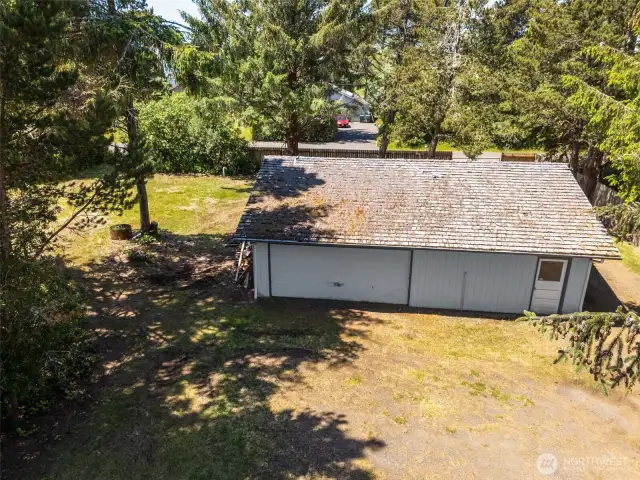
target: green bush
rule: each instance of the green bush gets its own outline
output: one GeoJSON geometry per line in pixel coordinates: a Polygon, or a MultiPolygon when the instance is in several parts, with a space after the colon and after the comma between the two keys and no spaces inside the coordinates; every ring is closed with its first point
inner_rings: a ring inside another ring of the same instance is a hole
{"type": "MultiPolygon", "coordinates": [[[[336,120],[336,115],[340,112],[334,104],[323,100],[313,101],[308,112],[301,118],[299,142],[330,142],[336,139],[338,130],[336,120]]],[[[248,115],[247,121],[252,125],[253,140],[276,141],[286,142],[286,127],[287,123],[284,121],[276,121],[248,115]]]]}
{"type": "Polygon", "coordinates": [[[303,141],[308,142],[330,142],[335,140],[337,135],[338,130],[336,120],[334,116],[330,116],[332,117],[315,119],[305,128],[303,141]]]}
{"type": "Polygon", "coordinates": [[[84,313],[82,296],[62,267],[51,258],[45,258],[41,260],[16,262],[10,265],[12,272],[3,285],[0,306],[3,322],[1,358],[0,383],[3,416],[17,417],[23,413],[33,413],[47,406],[58,395],[73,396],[77,390],[77,380],[86,373],[93,360],[86,347],[85,334],[79,323],[84,313]]]}
{"type": "MultiPolygon", "coordinates": [[[[332,116],[328,117],[313,119],[310,123],[302,127],[299,142],[330,142],[336,139],[338,129],[337,128],[336,119],[332,116]]],[[[253,140],[260,141],[280,141],[284,142],[286,139],[286,134],[283,129],[275,128],[268,124],[258,124],[253,127],[253,140]]]]}
{"type": "Polygon", "coordinates": [[[141,110],[140,115],[141,129],[145,137],[145,144],[150,158],[155,164],[157,173],[206,173],[221,174],[224,166],[228,175],[253,173],[258,166],[250,158],[247,142],[241,138],[240,131],[228,115],[221,103],[211,99],[198,99],[183,93],[175,93],[146,104],[141,110]]]}

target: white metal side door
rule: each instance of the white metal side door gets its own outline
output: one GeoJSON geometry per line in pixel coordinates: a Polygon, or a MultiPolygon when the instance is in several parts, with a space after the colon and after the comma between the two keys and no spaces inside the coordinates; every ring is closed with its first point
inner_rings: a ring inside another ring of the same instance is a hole
{"type": "Polygon", "coordinates": [[[568,260],[547,258],[539,258],[530,309],[537,314],[547,314],[558,313],[560,304],[568,260]]]}

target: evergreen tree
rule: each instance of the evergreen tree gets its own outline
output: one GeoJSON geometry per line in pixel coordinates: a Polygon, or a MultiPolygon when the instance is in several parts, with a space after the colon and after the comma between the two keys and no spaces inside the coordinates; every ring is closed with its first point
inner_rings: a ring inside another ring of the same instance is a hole
{"type": "MultiPolygon", "coordinates": [[[[409,48],[399,69],[395,86],[398,110],[397,124],[394,130],[397,137],[408,143],[429,144],[430,157],[435,157],[437,145],[443,133],[446,120],[458,144],[464,145],[464,132],[470,120],[464,113],[465,106],[464,99],[460,94],[460,78],[466,75],[476,75],[475,66],[470,55],[469,39],[472,35],[475,26],[472,20],[483,7],[483,2],[459,0],[453,1],[417,3],[415,8],[418,12],[419,23],[415,25],[416,39],[415,45],[409,48]],[[455,122],[462,115],[463,121],[455,122]]],[[[481,151],[483,144],[476,135],[468,144],[467,152],[474,156],[481,151]]]]}
{"type": "Polygon", "coordinates": [[[186,17],[191,26],[194,44],[207,53],[203,54],[192,49],[183,53],[178,62],[182,67],[178,77],[187,86],[212,96],[223,96],[233,100],[233,105],[242,112],[247,123],[254,125],[269,123],[275,130],[284,134],[290,154],[297,154],[301,130],[327,109],[327,93],[333,82],[339,81],[348,69],[347,61],[354,46],[354,34],[359,28],[362,0],[314,0],[256,1],[198,0],[198,4],[204,20],[186,17]]]}
{"type": "Polygon", "coordinates": [[[494,79],[500,88],[491,101],[501,115],[483,117],[488,130],[496,132],[499,144],[511,141],[513,145],[542,146],[550,153],[568,159],[572,170],[584,174],[583,188],[589,196],[597,184],[602,164],[612,160],[606,130],[596,126],[598,114],[585,108],[574,94],[578,85],[587,85],[607,95],[610,88],[606,67],[591,51],[595,47],[631,53],[637,48],[637,35],[632,27],[633,18],[637,15],[637,0],[570,0],[561,2],[553,0],[502,0],[487,16],[482,30],[485,40],[494,39],[493,46],[484,41],[483,57],[486,63],[499,70],[494,79]]]}
{"type": "Polygon", "coordinates": [[[115,106],[107,92],[88,84],[82,76],[82,63],[88,59],[79,54],[85,49],[87,40],[79,20],[89,15],[90,6],[87,2],[51,0],[17,0],[0,4],[0,331],[2,340],[0,386],[10,416],[16,417],[19,401],[30,398],[31,392],[55,377],[45,366],[47,359],[67,355],[73,348],[61,340],[66,335],[48,335],[64,322],[52,322],[50,318],[64,318],[72,312],[73,295],[46,254],[54,250],[56,240],[63,229],[86,227],[102,218],[95,215],[79,216],[83,213],[105,213],[122,208],[127,198],[127,185],[115,172],[102,178],[73,183],[63,181],[86,165],[110,160],[109,139],[105,134],[112,124],[116,114],[115,106]],[[73,212],[66,218],[59,219],[61,201],[69,204],[73,212]],[[54,337],[61,341],[56,347],[46,343],[54,337]]]}
{"type": "Polygon", "coordinates": [[[412,0],[377,0],[370,3],[368,21],[370,28],[370,35],[368,49],[362,52],[366,55],[367,71],[367,86],[366,99],[372,106],[373,112],[378,119],[380,136],[379,151],[380,158],[384,158],[390,141],[391,131],[396,120],[401,95],[408,93],[402,90],[400,82],[400,69],[410,48],[416,45],[417,40],[416,25],[420,22],[418,9],[412,0]]]}
{"type": "Polygon", "coordinates": [[[142,232],[149,232],[151,223],[146,186],[147,180],[154,172],[154,165],[150,157],[146,153],[144,139],[138,125],[137,104],[150,99],[154,95],[169,90],[166,74],[175,47],[182,42],[182,35],[175,27],[153,13],[148,7],[145,0],[106,0],[106,4],[101,1],[94,4],[92,21],[88,26],[90,33],[93,37],[93,52],[98,61],[93,64],[92,74],[100,78],[119,94],[119,101],[122,118],[116,125],[127,134],[126,155],[120,157],[120,161],[116,166],[116,170],[134,180],[140,212],[140,228],[142,232]]]}
{"type": "Polygon", "coordinates": [[[568,344],[559,350],[554,363],[571,360],[578,370],[587,370],[596,382],[600,383],[606,395],[609,388],[616,388],[623,385],[630,393],[640,378],[640,316],[636,313],[619,307],[617,311],[612,313],[590,312],[544,316],[537,316],[531,312],[525,311],[525,316],[517,320],[526,321],[543,333],[548,333],[551,340],[568,339],[568,344]]]}

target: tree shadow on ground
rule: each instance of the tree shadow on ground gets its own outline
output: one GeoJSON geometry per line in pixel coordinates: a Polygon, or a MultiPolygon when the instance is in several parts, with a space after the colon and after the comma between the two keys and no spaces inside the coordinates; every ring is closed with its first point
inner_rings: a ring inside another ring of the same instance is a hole
{"type": "Polygon", "coordinates": [[[75,270],[79,282],[87,288],[91,303],[87,325],[94,335],[92,344],[97,357],[94,384],[86,390],[90,401],[57,417],[58,427],[43,419],[42,428],[50,430],[44,444],[28,440],[16,448],[21,460],[12,460],[6,478],[36,478],[44,474],[49,478],[202,478],[213,479],[319,477],[366,479],[373,476],[359,464],[369,449],[384,448],[384,442],[378,438],[352,439],[344,432],[349,420],[337,412],[320,412],[294,406],[284,411],[271,408],[272,398],[289,385],[305,382],[304,369],[321,364],[337,369],[357,358],[362,348],[359,338],[367,335],[367,324],[380,321],[353,310],[286,300],[254,303],[247,292],[233,283],[234,248],[226,246],[224,236],[170,236],[165,241],[143,247],[146,258],[131,262],[124,253],[75,270]]]}
{"type": "Polygon", "coordinates": [[[618,307],[624,303],[616,294],[606,280],[596,268],[592,266],[585,296],[583,309],[586,311],[599,312],[614,312],[618,307]]]}

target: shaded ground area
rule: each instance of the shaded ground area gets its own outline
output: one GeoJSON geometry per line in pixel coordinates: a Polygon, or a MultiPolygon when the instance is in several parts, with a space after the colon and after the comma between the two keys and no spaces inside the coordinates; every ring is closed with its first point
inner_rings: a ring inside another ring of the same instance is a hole
{"type": "Polygon", "coordinates": [[[526,325],[503,320],[362,304],[277,300],[256,304],[231,281],[234,248],[225,247],[223,235],[175,236],[145,247],[134,263],[121,253],[75,271],[91,293],[92,303],[88,324],[95,336],[93,344],[99,362],[84,401],[36,421],[37,433],[25,438],[11,438],[4,456],[6,478],[241,479],[541,478],[534,464],[539,454],[551,452],[560,459],[616,457],[616,467],[562,465],[555,478],[634,478],[640,475],[640,405],[638,395],[603,397],[584,373],[577,373],[569,366],[551,364],[557,347],[526,325]]]}
{"type": "Polygon", "coordinates": [[[584,309],[591,311],[614,311],[619,306],[623,304],[631,308],[639,309],[640,303],[640,276],[630,270],[619,260],[607,260],[600,263],[594,263],[591,273],[588,288],[585,297],[585,302],[584,309]]]}
{"type": "Polygon", "coordinates": [[[354,439],[343,433],[344,416],[334,411],[288,409],[270,410],[268,400],[282,385],[297,383],[300,364],[342,365],[357,358],[361,345],[343,338],[355,325],[369,321],[355,311],[319,309],[308,311],[300,306],[267,306],[259,308],[250,301],[247,291],[234,286],[231,280],[234,247],[226,247],[218,236],[171,236],[164,242],[147,246],[137,262],[128,261],[126,255],[115,255],[76,271],[78,276],[91,291],[93,300],[89,325],[95,335],[93,343],[98,359],[93,385],[88,386],[85,402],[35,422],[40,434],[25,438],[10,438],[11,449],[4,454],[6,478],[183,478],[287,478],[310,474],[340,478],[371,478],[368,473],[350,462],[364,457],[365,450],[382,448],[384,442],[374,438],[354,439]]]}

